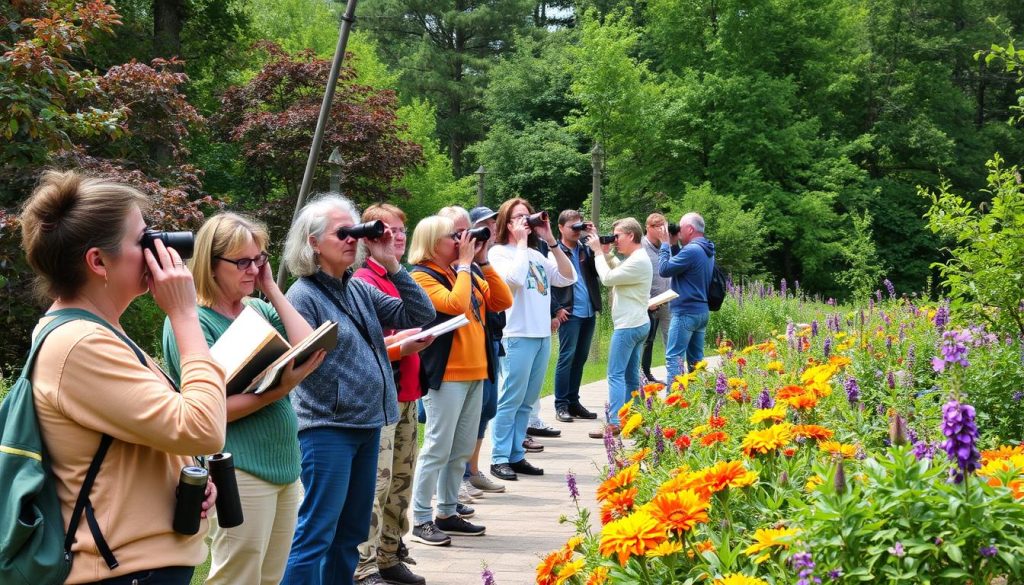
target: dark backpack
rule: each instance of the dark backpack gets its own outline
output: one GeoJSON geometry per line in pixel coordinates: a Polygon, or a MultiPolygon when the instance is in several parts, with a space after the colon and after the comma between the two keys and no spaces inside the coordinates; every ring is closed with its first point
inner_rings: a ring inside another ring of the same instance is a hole
{"type": "Polygon", "coordinates": [[[708,306],[711,311],[718,311],[721,307],[727,294],[728,285],[725,273],[719,267],[712,257],[713,264],[713,268],[707,291],[707,296],[708,306]]]}
{"type": "Polygon", "coordinates": [[[144,365],[146,361],[144,354],[125,336],[102,319],[86,311],[77,309],[63,309],[47,314],[56,317],[44,326],[34,341],[21,374],[0,406],[0,485],[4,485],[7,493],[0,502],[0,583],[7,585],[39,585],[62,584],[70,573],[72,560],[71,548],[83,512],[100,553],[111,570],[119,565],[102,534],[88,497],[103,460],[113,440],[109,435],[103,435],[98,449],[90,465],[66,530],[63,522],[61,506],[56,490],[56,483],[42,439],[35,408],[31,375],[37,353],[46,337],[59,326],[75,320],[87,320],[104,325],[129,345],[144,365]]]}

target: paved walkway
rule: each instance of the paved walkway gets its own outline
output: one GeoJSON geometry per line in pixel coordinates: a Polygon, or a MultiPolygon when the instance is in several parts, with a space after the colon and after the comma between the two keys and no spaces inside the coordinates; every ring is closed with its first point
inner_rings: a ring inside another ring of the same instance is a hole
{"type": "MultiPolygon", "coordinates": [[[[575,516],[576,511],[569,496],[565,474],[571,469],[576,475],[581,504],[590,507],[593,528],[599,525],[595,495],[601,469],[607,462],[603,441],[589,438],[586,433],[600,426],[598,421],[575,421],[571,423],[560,423],[554,419],[553,395],[542,399],[542,418],[549,424],[562,430],[561,438],[539,439],[546,447],[543,453],[528,454],[528,461],[546,470],[543,477],[522,476],[518,481],[506,482],[507,490],[502,494],[489,494],[473,503],[477,515],[470,521],[486,526],[488,532],[482,537],[454,537],[450,547],[435,547],[409,542],[411,556],[417,561],[412,571],[425,577],[429,585],[477,585],[482,583],[481,574],[484,561],[494,574],[497,585],[523,585],[535,582],[535,570],[542,557],[561,546],[575,532],[572,523],[559,524],[559,517],[563,515],[575,516]]],[[[581,401],[590,411],[603,411],[607,396],[607,383],[603,380],[581,387],[581,401]]],[[[484,441],[480,466],[489,468],[489,435],[484,441]]],[[[661,380],[666,373],[663,366],[652,372],[661,380]]]]}

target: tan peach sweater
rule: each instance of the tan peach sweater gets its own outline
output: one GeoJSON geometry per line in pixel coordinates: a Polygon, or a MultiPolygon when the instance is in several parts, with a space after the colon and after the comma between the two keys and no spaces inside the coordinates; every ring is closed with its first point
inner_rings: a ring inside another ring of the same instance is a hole
{"type": "MultiPolygon", "coordinates": [[[[195,566],[203,563],[208,552],[204,540],[207,527],[205,519],[197,535],[181,536],[171,528],[180,468],[194,463],[191,455],[215,453],[223,447],[226,429],[224,371],[211,359],[193,355],[182,356],[182,391],[177,394],[150,358],[148,368],[141,364],[133,350],[105,327],[86,321],[74,321],[56,329],[42,344],[32,376],[36,408],[43,439],[50,456],[66,527],[84,477],[104,432],[114,438],[90,495],[101,531],[120,564],[111,572],[97,550],[84,515],[77,531],[72,570],[66,584],[85,583],[143,570],[171,566],[195,566]]],[[[35,333],[51,319],[43,318],[35,333]]]]}

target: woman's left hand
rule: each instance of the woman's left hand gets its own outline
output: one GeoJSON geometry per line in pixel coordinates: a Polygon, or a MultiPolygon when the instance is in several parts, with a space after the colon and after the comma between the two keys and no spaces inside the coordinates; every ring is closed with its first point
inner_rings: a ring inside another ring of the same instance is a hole
{"type": "Polygon", "coordinates": [[[372,258],[387,269],[389,273],[395,272],[401,267],[394,255],[393,240],[393,236],[390,230],[385,230],[384,235],[379,238],[373,239],[366,239],[366,246],[369,253],[372,258]]]}
{"type": "Polygon", "coordinates": [[[217,496],[217,490],[213,480],[208,480],[205,493],[206,497],[202,504],[201,518],[208,518],[208,511],[214,506],[217,496]]]}

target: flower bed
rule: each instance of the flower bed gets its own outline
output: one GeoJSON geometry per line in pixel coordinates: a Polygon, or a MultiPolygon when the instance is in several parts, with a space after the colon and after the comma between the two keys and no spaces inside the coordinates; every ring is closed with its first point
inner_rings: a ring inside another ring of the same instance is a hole
{"type": "Polygon", "coordinates": [[[579,503],[574,478],[569,477],[577,534],[537,566],[538,584],[658,583],[758,584],[768,583],[1021,583],[1024,567],[1024,454],[1020,400],[1024,385],[1024,351],[1020,340],[991,334],[981,327],[951,327],[947,307],[920,307],[891,297],[864,310],[843,314],[819,304],[817,318],[742,348],[726,341],[720,349],[722,365],[713,371],[702,367],[675,380],[669,390],[657,385],[645,387],[620,411],[621,437],[606,436],[607,478],[598,488],[599,519],[579,503]]]}

